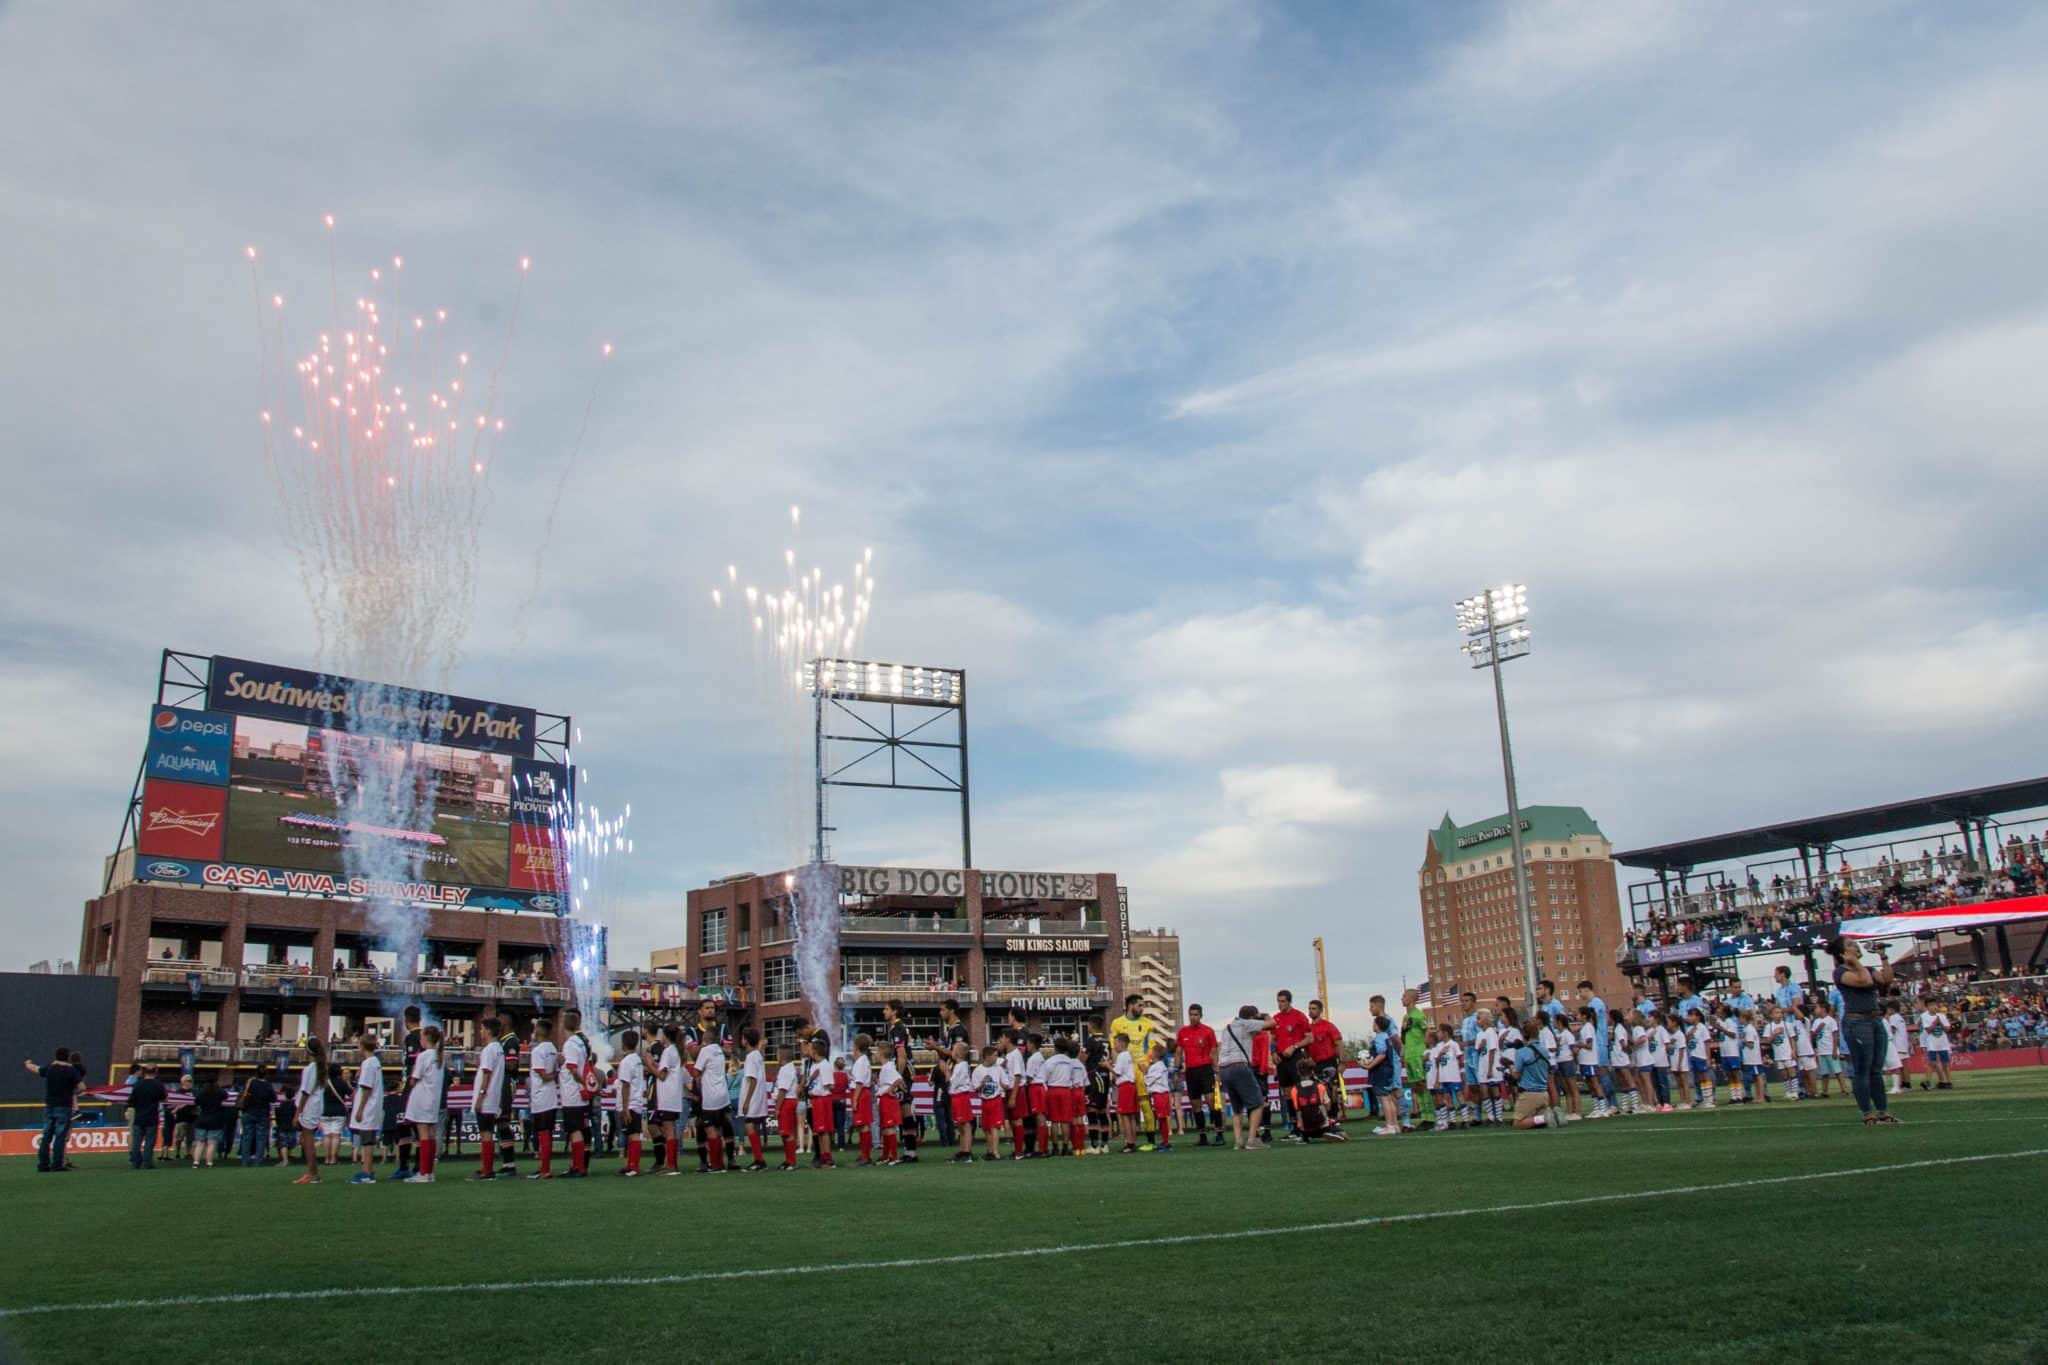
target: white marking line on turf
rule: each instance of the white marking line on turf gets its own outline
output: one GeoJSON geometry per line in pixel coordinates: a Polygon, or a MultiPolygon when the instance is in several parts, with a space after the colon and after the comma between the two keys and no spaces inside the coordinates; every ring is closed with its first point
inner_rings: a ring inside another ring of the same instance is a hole
{"type": "MultiPolygon", "coordinates": [[[[1573,1130],[1581,1133],[1594,1131],[1654,1136],[1689,1136],[1725,1131],[1765,1129],[1807,1135],[1813,1130],[1803,1126],[1796,1127],[1774,1122],[1759,1122],[1747,1120],[1725,1121],[1716,1120],[1702,1125],[1661,1126],[1637,1125],[1602,1120],[1599,1128],[1588,1128],[1585,1122],[1571,1126],[1573,1130]]],[[[2048,1124],[2048,1115],[2027,1116],[1991,1116],[1963,1119],[1902,1120],[1898,1126],[1915,1128],[2005,1123],[2048,1124]]],[[[1833,1126],[1837,1128],[1861,1127],[1860,1120],[1855,1124],[1845,1123],[1833,1126]]]]}
{"type": "Polygon", "coordinates": [[[1231,1241],[1388,1226],[1476,1216],[1540,1211],[1783,1185],[2006,1160],[2048,1156],[2048,1147],[2020,1151],[1936,1158],[1836,1170],[1510,1204],[1384,1215],[1295,1225],[876,1261],[774,1267],[647,1276],[565,1278],[511,1282],[337,1287],[0,1307],[0,1319],[75,1312],[99,1312],[308,1301],[350,1297],[394,1298],[404,1296],[600,1288],[668,1287],[699,1283],[879,1270],[935,1267],[1144,1248],[1231,1241]]]}

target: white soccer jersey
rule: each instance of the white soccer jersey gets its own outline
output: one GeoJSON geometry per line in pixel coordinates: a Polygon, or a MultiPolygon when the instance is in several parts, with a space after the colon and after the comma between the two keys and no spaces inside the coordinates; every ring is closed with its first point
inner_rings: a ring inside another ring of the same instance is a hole
{"type": "Polygon", "coordinates": [[[1113,1078],[1118,1084],[1129,1083],[1135,1084],[1136,1073],[1133,1060],[1129,1052],[1125,1050],[1116,1054],[1113,1071],[1113,1078]]]}
{"type": "Polygon", "coordinates": [[[1836,1056],[1835,1043],[1838,1031],[1838,1026],[1832,1017],[1822,1017],[1815,1022],[1813,1030],[1813,1041],[1817,1054],[1822,1057],[1836,1056]]]}
{"type": "Polygon", "coordinates": [[[487,1043],[480,1053],[474,1088],[473,1110],[479,1115],[496,1116],[502,1107],[504,1060],[502,1045],[494,1039],[487,1043]]]}
{"type": "Polygon", "coordinates": [[[1688,1027],[1688,1055],[1691,1060],[1705,1062],[1708,1056],[1711,1032],[1704,1023],[1696,1023],[1688,1027]]]}
{"type": "Polygon", "coordinates": [[[533,1045],[530,1056],[529,1081],[530,1112],[537,1114],[555,1112],[560,1106],[560,1092],[558,1082],[560,1051],[552,1041],[543,1040],[533,1045]]]}
{"type": "Polygon", "coordinates": [[[999,1099],[1003,1091],[1004,1078],[1003,1069],[999,1061],[996,1065],[978,1065],[972,1069],[970,1079],[972,1092],[981,1100],[999,1099]]]}
{"type": "Polygon", "coordinates": [[[1025,1079],[1025,1064],[1022,1052],[1014,1048],[1010,1052],[1001,1056],[999,1060],[1004,1072],[1004,1082],[1006,1091],[1014,1092],[1025,1079]]]}
{"type": "Polygon", "coordinates": [[[667,1045],[661,1052],[657,1065],[655,1087],[655,1104],[658,1111],[678,1114],[682,1112],[685,1088],[685,1075],[680,1051],[673,1045],[667,1045]]]}
{"type": "Polygon", "coordinates": [[[1171,1083],[1167,1066],[1163,1058],[1150,1063],[1146,1070],[1146,1082],[1148,1094],[1157,1094],[1170,1093],[1171,1083]]]}
{"type": "Polygon", "coordinates": [[[1741,1053],[1743,1064],[1747,1066],[1761,1066],[1763,1062],[1760,1036],[1754,1025],[1745,1023],[1741,1031],[1741,1053]]]}
{"type": "Polygon", "coordinates": [[[796,1063],[791,1060],[779,1064],[774,1085],[774,1093],[778,1100],[785,1098],[793,1099],[797,1096],[799,1088],[799,1070],[796,1063]]]}
{"type": "Polygon", "coordinates": [[[1646,1026],[1636,1025],[1629,1027],[1630,1051],[1633,1065],[1639,1068],[1646,1068],[1650,1066],[1650,1031],[1646,1026]]]}
{"type": "Polygon", "coordinates": [[[1789,1030],[1783,1021],[1773,1020],[1766,1026],[1765,1035],[1769,1042],[1772,1057],[1774,1064],[1789,1065],[1793,1058],[1793,1047],[1789,1030]]]}
{"type": "Polygon", "coordinates": [[[322,1114],[322,1087],[318,1063],[310,1061],[304,1065],[295,1094],[295,1103],[298,1124],[303,1130],[317,1130],[322,1114]]]}
{"type": "Polygon", "coordinates": [[[1902,1014],[1887,1016],[1884,1021],[1890,1052],[1887,1062],[1888,1069],[1896,1069],[1903,1067],[1906,1058],[1912,1050],[1907,1022],[1902,1014]]]}
{"type": "Polygon", "coordinates": [[[1577,1033],[1578,1043],[1576,1062],[1583,1067],[1592,1067],[1597,1065],[1597,1031],[1593,1022],[1581,1022],[1577,1033]]]}
{"type": "Polygon", "coordinates": [[[1810,1069],[1815,1058],[1815,1050],[1811,1028],[1804,1019],[1794,1017],[1789,1022],[1794,1051],[1802,1065],[1802,1069],[1810,1069]]]}
{"type": "Polygon", "coordinates": [[[748,1052],[742,1064],[741,1113],[743,1118],[765,1118],[768,1112],[769,1094],[764,1055],[757,1049],[748,1052]]]}
{"type": "Polygon", "coordinates": [[[1949,1031],[1949,1022],[1945,1013],[1934,1011],[1923,1011],[1918,1018],[1922,1046],[1929,1052],[1950,1050],[1949,1031]]]}
{"type": "Polygon", "coordinates": [[[807,1094],[814,1098],[821,1097],[830,1098],[835,1092],[835,1072],[830,1062],[818,1061],[813,1063],[808,1074],[806,1089],[807,1094]]]}
{"type": "Polygon", "coordinates": [[[645,1065],[638,1051],[624,1054],[618,1065],[616,1080],[618,1102],[623,1113],[644,1114],[646,1107],[645,1065]]]}
{"type": "Polygon", "coordinates": [[[1045,1068],[1048,1060],[1041,1052],[1033,1051],[1025,1059],[1024,1071],[1027,1084],[1045,1085],[1045,1068]]]}
{"type": "Polygon", "coordinates": [[[404,1116],[407,1122],[418,1124],[434,1124],[438,1122],[442,1070],[437,1047],[424,1047],[415,1060],[411,1077],[413,1083],[408,1095],[404,1116]]]}
{"type": "Polygon", "coordinates": [[[894,1093],[901,1083],[901,1074],[893,1059],[884,1061],[876,1072],[874,1082],[878,1096],[894,1093]]]}
{"type": "Polygon", "coordinates": [[[700,1047],[695,1060],[699,1081],[699,1107],[704,1110],[714,1112],[729,1108],[731,1100],[724,1051],[718,1044],[713,1042],[700,1047]]]}
{"type": "Polygon", "coordinates": [[[1649,1063],[1653,1068],[1668,1068],[1670,1063],[1669,1038],[1666,1030],[1660,1025],[1650,1031],[1647,1052],[1649,1063]]]}
{"type": "Polygon", "coordinates": [[[1479,1054],[1477,1062],[1477,1080],[1483,1084],[1497,1083],[1501,1079],[1500,1064],[1501,1032],[1491,1025],[1480,1030],[1476,1046],[1479,1054]]]}
{"type": "Polygon", "coordinates": [[[381,1062],[374,1052],[363,1059],[358,1071],[355,1096],[350,1127],[359,1129],[382,1130],[384,1090],[381,1062]]]}
{"type": "Polygon", "coordinates": [[[583,1090],[585,1071],[589,1063],[589,1049],[580,1035],[573,1034],[563,1042],[561,1050],[561,1068],[558,1085],[563,1107],[575,1107],[587,1104],[588,1099],[583,1090]]]}
{"type": "Polygon", "coordinates": [[[1738,1060],[1741,1052],[1741,1026],[1739,1020],[1732,1018],[1722,1018],[1715,1023],[1719,1036],[1719,1048],[1722,1056],[1732,1062],[1738,1060]]]}
{"type": "Polygon", "coordinates": [[[873,1089],[873,1064],[868,1056],[860,1055],[855,1057],[850,1068],[850,1085],[855,1089],[873,1089]]]}

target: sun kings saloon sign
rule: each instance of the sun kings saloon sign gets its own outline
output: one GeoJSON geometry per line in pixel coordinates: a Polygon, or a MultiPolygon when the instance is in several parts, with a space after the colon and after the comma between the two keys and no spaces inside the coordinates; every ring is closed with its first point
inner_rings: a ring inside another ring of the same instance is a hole
{"type": "MultiPolygon", "coordinates": [[[[965,875],[960,869],[926,869],[840,866],[841,895],[858,899],[894,895],[960,898],[965,896],[965,875]]],[[[1047,872],[983,871],[979,874],[983,898],[1010,900],[1092,900],[1097,898],[1097,874],[1047,872]]]]}

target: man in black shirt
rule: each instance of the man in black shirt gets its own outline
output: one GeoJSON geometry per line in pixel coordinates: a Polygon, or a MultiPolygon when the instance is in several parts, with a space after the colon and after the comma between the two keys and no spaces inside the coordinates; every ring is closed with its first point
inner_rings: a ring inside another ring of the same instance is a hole
{"type": "Polygon", "coordinates": [[[139,1067],[139,1074],[131,1085],[129,1104],[131,1115],[129,1161],[133,1169],[154,1169],[159,1123],[168,1090],[158,1078],[155,1064],[139,1067]]]}
{"type": "Polygon", "coordinates": [[[74,1098],[83,1078],[83,1072],[73,1064],[71,1051],[62,1047],[55,1049],[51,1063],[39,1066],[31,1060],[25,1060],[25,1069],[45,1079],[46,1091],[45,1122],[37,1150],[39,1172],[54,1172],[66,1169],[66,1147],[74,1109],[74,1098]]]}
{"type": "Polygon", "coordinates": [[[498,1130],[496,1136],[500,1175],[516,1179],[517,1138],[515,1097],[519,1081],[521,1041],[518,1025],[508,1016],[501,1020],[502,1029],[499,1039],[504,1059],[502,1071],[498,1130]]]}
{"type": "Polygon", "coordinates": [[[240,1116],[239,1163],[243,1168],[266,1164],[269,1145],[271,1111],[276,1098],[275,1087],[270,1079],[270,1068],[267,1063],[258,1065],[253,1077],[243,1089],[236,1104],[240,1116]]]}

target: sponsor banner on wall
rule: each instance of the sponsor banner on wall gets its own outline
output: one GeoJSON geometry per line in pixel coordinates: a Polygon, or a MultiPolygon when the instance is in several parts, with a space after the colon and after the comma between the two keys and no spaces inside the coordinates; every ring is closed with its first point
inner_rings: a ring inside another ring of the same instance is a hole
{"type": "Polygon", "coordinates": [[[1712,955],[1712,946],[1706,939],[1677,944],[1647,946],[1638,949],[1636,954],[1639,965],[1648,966],[1704,959],[1712,955]]]}
{"type": "Polygon", "coordinates": [[[209,684],[209,709],[341,730],[362,730],[370,720],[380,732],[399,731],[406,740],[529,757],[534,751],[535,710],[221,656],[213,656],[209,684]]]}
{"type": "Polygon", "coordinates": [[[516,823],[512,826],[510,841],[509,882],[514,889],[562,895],[567,892],[567,864],[561,831],[552,827],[516,823]]]}
{"type": "MultiPolygon", "coordinates": [[[[843,897],[862,899],[880,896],[902,895],[962,898],[965,894],[965,874],[959,869],[934,869],[840,866],[841,893],[843,897]]],[[[1098,893],[1098,875],[1054,872],[1028,872],[985,870],[979,873],[982,897],[989,899],[1020,900],[1095,900],[1098,893]]]]}
{"type": "Polygon", "coordinates": [[[233,726],[232,716],[171,707],[153,708],[143,774],[147,778],[220,786],[228,784],[233,726]]]}
{"type": "Polygon", "coordinates": [[[1094,900],[1097,895],[1097,874],[1043,872],[982,871],[981,876],[981,893],[984,898],[1040,900],[1094,900]]]}
{"type": "Polygon", "coordinates": [[[157,858],[211,860],[221,857],[228,795],[227,788],[153,779],[145,781],[136,835],[138,862],[157,858]]]}
{"type": "Polygon", "coordinates": [[[204,860],[155,857],[137,859],[136,881],[304,895],[338,896],[410,902],[447,908],[528,910],[564,914],[567,896],[553,891],[534,893],[419,881],[384,881],[270,866],[204,860]]]}
{"type": "MultiPolygon", "coordinates": [[[[65,1148],[67,1154],[118,1152],[125,1155],[129,1145],[129,1133],[125,1126],[72,1127],[65,1148]]],[[[39,1128],[0,1130],[0,1156],[34,1156],[41,1134],[39,1128]]]]}

